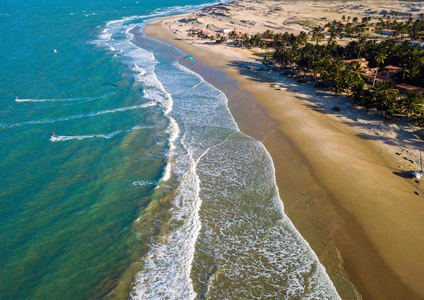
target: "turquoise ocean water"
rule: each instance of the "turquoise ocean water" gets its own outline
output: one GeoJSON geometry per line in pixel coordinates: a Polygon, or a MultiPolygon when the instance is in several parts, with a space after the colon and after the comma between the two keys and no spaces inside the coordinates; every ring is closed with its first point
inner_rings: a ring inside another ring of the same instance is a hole
{"type": "Polygon", "coordinates": [[[186,12],[204,7],[208,2],[197,0],[120,1],[2,0],[0,11],[0,299],[93,299],[102,298],[125,299],[260,299],[338,298],[335,289],[315,255],[284,214],[275,181],[272,161],[262,144],[240,132],[228,109],[225,95],[205,81],[180,57],[185,54],[170,46],[141,36],[145,22],[154,17],[186,12]]]}

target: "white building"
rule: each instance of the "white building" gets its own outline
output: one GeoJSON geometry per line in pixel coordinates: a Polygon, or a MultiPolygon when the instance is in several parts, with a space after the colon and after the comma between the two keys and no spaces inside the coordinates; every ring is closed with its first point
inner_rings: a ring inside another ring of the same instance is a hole
{"type": "Polygon", "coordinates": [[[222,33],[228,33],[232,31],[230,28],[221,28],[220,31],[222,33]]]}

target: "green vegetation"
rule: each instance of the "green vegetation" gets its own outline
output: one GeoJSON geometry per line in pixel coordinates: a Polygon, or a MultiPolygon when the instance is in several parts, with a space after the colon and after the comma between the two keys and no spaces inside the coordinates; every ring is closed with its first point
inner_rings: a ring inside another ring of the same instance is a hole
{"type": "MultiPolygon", "coordinates": [[[[404,116],[414,118],[417,124],[424,127],[424,99],[422,93],[424,85],[424,49],[423,44],[412,45],[411,41],[424,37],[424,14],[419,14],[414,21],[411,14],[408,19],[403,21],[396,20],[398,13],[394,11],[373,23],[371,17],[364,17],[360,21],[358,17],[343,16],[341,21],[334,20],[321,27],[315,27],[310,33],[302,32],[297,35],[287,33],[275,33],[270,30],[252,35],[239,33],[236,29],[228,34],[228,38],[233,39],[235,45],[248,48],[256,48],[269,49],[262,62],[268,69],[272,64],[276,69],[292,69],[291,73],[298,71],[307,74],[321,86],[329,86],[335,93],[345,94],[352,99],[354,105],[360,105],[367,109],[374,109],[386,119],[404,116]],[[409,91],[402,95],[399,90],[402,83],[402,91],[409,91]],[[344,41],[343,45],[338,44],[337,38],[344,41]],[[345,37],[350,37],[350,42],[346,44],[345,37]],[[377,43],[377,38],[382,41],[377,43]]],[[[210,40],[216,39],[218,44],[226,42],[226,38],[219,33],[215,36],[209,35],[210,40]]],[[[207,38],[201,29],[189,32],[189,36],[197,36],[207,38]]]]}
{"type": "MultiPolygon", "coordinates": [[[[360,21],[356,18],[344,17],[342,22],[334,21],[321,28],[316,27],[309,34],[302,32],[298,35],[283,33],[274,34],[270,29],[263,33],[250,36],[246,34],[240,39],[238,45],[249,48],[256,47],[266,48],[271,47],[275,49],[272,58],[275,67],[296,69],[311,74],[314,80],[327,86],[337,93],[343,93],[350,97],[354,105],[361,105],[368,109],[376,109],[377,113],[388,119],[402,116],[413,117],[420,126],[424,126],[424,99],[421,93],[409,91],[405,95],[401,95],[397,85],[402,83],[412,85],[418,88],[424,86],[424,48],[419,45],[412,45],[410,39],[418,37],[424,32],[424,16],[420,15],[418,19],[413,21],[411,16],[407,21],[390,20],[390,16],[381,18],[378,23],[371,23],[370,17],[364,18],[360,21]],[[397,30],[380,43],[373,39],[367,39],[366,33],[373,28],[378,34],[383,29],[390,29],[397,30]],[[337,43],[337,36],[341,39],[346,36],[357,36],[344,46],[337,43]],[[398,67],[396,72],[390,73],[392,66],[398,67]],[[401,40],[394,38],[401,36],[409,38],[401,40]],[[325,41],[324,30],[329,32],[325,41]],[[361,64],[357,62],[362,57],[361,64]]],[[[228,37],[236,39],[236,32],[231,32],[228,37]]],[[[397,14],[392,12],[392,17],[397,14]]]]}

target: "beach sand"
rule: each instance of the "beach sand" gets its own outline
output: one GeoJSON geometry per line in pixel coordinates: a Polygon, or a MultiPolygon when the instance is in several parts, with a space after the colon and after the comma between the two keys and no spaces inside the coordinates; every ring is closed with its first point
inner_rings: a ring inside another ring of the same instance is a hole
{"type": "MultiPolygon", "coordinates": [[[[229,107],[241,130],[254,138],[263,142],[273,159],[276,170],[276,180],[287,215],[318,256],[343,299],[424,299],[424,261],[422,254],[424,247],[424,184],[405,177],[404,172],[413,160],[417,165],[419,138],[414,138],[415,127],[407,125],[387,124],[347,105],[345,99],[314,88],[308,84],[300,85],[287,78],[281,79],[280,86],[284,86],[286,91],[274,88],[276,74],[245,69],[243,63],[257,59],[248,50],[190,40],[186,35],[187,25],[182,26],[181,19],[187,15],[154,20],[145,29],[146,34],[173,45],[202,62],[229,75],[235,81],[232,83],[208,76],[207,68],[198,69],[202,76],[226,94],[229,100],[229,107]],[[341,113],[335,113],[330,109],[335,105],[341,107],[341,113]],[[406,144],[399,143],[401,137],[406,144]]],[[[195,62],[193,69],[197,71],[195,62]]]]}

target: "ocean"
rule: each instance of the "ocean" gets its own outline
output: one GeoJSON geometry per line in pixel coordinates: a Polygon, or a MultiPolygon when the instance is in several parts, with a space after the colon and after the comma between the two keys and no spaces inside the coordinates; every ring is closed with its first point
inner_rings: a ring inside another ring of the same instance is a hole
{"type": "Polygon", "coordinates": [[[196,73],[183,52],[169,45],[143,36],[144,25],[153,18],[192,11],[212,4],[206,1],[194,0],[121,1],[3,0],[0,9],[0,245],[0,299],[264,299],[339,299],[337,292],[317,257],[286,216],[275,181],[273,162],[263,145],[240,131],[228,108],[226,96],[196,73]]]}

